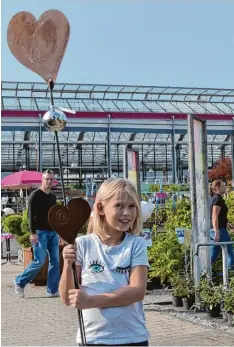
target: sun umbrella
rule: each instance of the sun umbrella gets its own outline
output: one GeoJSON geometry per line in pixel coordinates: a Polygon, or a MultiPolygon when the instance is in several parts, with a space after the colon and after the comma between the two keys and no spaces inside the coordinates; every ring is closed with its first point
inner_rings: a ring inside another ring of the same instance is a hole
{"type": "MultiPolygon", "coordinates": [[[[2,188],[6,188],[14,190],[21,189],[26,189],[26,206],[27,208],[28,200],[28,194],[27,190],[31,188],[36,188],[40,186],[41,185],[42,177],[42,173],[40,172],[23,170],[25,171],[16,172],[9,175],[5,177],[1,180],[1,186],[2,188]]],[[[54,179],[53,184],[53,186],[57,185],[58,181],[54,179]]]]}
{"type": "MultiPolygon", "coordinates": [[[[42,179],[42,174],[41,172],[33,171],[29,171],[25,170],[25,171],[16,172],[9,175],[5,177],[1,180],[1,188],[18,189],[27,189],[36,187],[40,186],[42,179]]],[[[54,186],[58,184],[58,180],[54,180],[53,183],[54,186]]]]}

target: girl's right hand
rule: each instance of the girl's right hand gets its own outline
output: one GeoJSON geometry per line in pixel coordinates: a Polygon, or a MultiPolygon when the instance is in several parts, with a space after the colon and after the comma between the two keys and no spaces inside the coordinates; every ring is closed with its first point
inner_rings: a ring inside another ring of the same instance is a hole
{"type": "Polygon", "coordinates": [[[75,245],[69,244],[63,248],[63,253],[62,251],[64,262],[65,265],[72,266],[73,262],[77,261],[76,260],[76,255],[77,249],[75,245]]]}

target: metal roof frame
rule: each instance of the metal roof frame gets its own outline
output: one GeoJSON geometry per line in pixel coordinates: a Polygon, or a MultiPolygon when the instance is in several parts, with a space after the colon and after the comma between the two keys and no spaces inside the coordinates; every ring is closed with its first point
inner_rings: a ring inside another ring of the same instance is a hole
{"type": "MultiPolygon", "coordinates": [[[[220,115],[219,120],[224,116],[227,121],[210,123],[208,133],[208,160],[211,164],[211,154],[213,154],[213,162],[221,157],[221,151],[225,149],[226,155],[231,157],[231,150],[230,129],[230,115],[234,114],[234,89],[197,88],[118,85],[55,83],[54,94],[55,105],[74,109],[82,114],[96,113],[96,115],[112,112],[116,114],[127,114],[127,119],[117,118],[113,121],[111,132],[112,154],[112,164],[115,165],[122,160],[122,145],[128,145],[139,150],[141,160],[143,159],[148,167],[153,165],[155,151],[157,161],[161,168],[165,162],[165,150],[167,154],[169,167],[171,162],[171,115],[175,114],[178,118],[176,125],[176,148],[180,149],[182,161],[187,162],[187,145],[186,124],[179,125],[181,115],[189,113],[211,115],[220,115]],[[129,115],[139,113],[139,118],[136,123],[129,115]],[[229,124],[228,130],[225,122],[229,124]]],[[[96,118],[95,122],[90,115],[90,119],[83,119],[73,118],[69,119],[69,126],[59,135],[62,154],[65,158],[68,150],[69,159],[64,161],[70,167],[73,161],[78,163],[80,147],[83,152],[83,167],[89,167],[94,162],[95,167],[105,167],[107,140],[106,120],[96,118]],[[92,156],[94,152],[94,161],[92,156]]],[[[27,115],[22,121],[18,132],[17,124],[13,125],[14,118],[10,117],[7,126],[3,123],[2,140],[2,168],[7,169],[12,163],[14,154],[16,160],[24,165],[27,151],[29,151],[30,161],[34,164],[36,160],[36,149],[38,145],[38,124],[36,119],[27,115]]],[[[23,116],[26,111],[38,111],[42,113],[49,108],[49,97],[47,85],[42,82],[10,82],[2,81],[2,107],[3,113],[10,110],[21,111],[23,116]]],[[[46,131],[42,132],[43,150],[44,167],[52,166],[53,158],[53,149],[55,145],[54,135],[46,131]]],[[[55,152],[55,164],[57,165],[58,159],[55,152]]]]}
{"type": "MultiPolygon", "coordinates": [[[[96,112],[120,112],[157,112],[202,113],[204,112],[221,114],[234,113],[234,89],[196,88],[174,87],[139,86],[125,85],[83,84],[56,83],[53,92],[55,105],[71,108],[79,111],[96,112]]],[[[37,110],[47,110],[49,105],[48,88],[44,82],[10,82],[2,81],[2,109],[37,110]]]]}

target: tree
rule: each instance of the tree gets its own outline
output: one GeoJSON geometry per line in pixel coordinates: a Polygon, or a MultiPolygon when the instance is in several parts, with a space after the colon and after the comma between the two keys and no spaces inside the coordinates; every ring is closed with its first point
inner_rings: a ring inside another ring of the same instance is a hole
{"type": "Polygon", "coordinates": [[[221,159],[216,162],[213,167],[208,173],[208,176],[211,181],[218,179],[228,180],[226,181],[232,180],[232,165],[231,158],[223,158],[225,159],[221,159]]]}

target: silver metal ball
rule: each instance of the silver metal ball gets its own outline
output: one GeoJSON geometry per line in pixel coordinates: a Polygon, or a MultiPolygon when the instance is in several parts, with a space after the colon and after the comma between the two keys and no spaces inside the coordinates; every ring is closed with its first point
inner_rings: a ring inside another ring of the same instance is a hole
{"type": "Polygon", "coordinates": [[[55,131],[59,132],[63,130],[66,126],[67,122],[67,118],[65,114],[61,111],[57,109],[51,108],[50,110],[45,113],[43,117],[43,121],[45,128],[49,131],[55,132],[55,131]]]}

